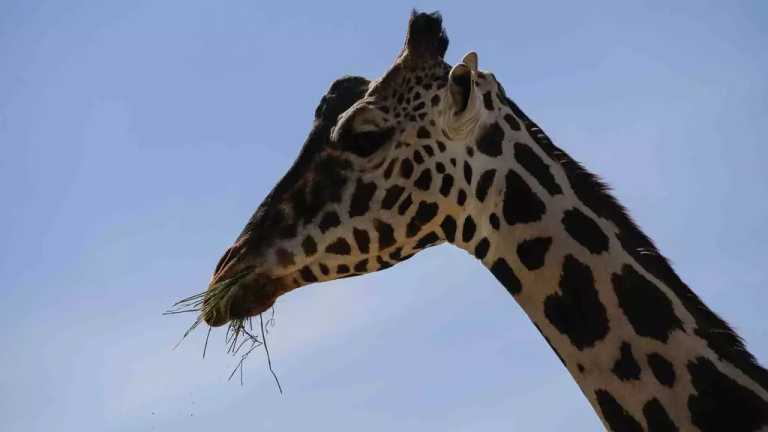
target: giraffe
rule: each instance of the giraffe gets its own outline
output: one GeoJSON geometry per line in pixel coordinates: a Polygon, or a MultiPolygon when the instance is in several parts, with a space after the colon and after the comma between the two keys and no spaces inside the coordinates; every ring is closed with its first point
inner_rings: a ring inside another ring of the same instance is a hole
{"type": "Polygon", "coordinates": [[[413,256],[420,250],[443,243],[455,244],[477,258],[517,301],[577,383],[607,429],[615,431],[768,431],[768,372],[756,362],[739,337],[689,289],[602,182],[557,146],[506,94],[494,74],[478,70],[478,55],[472,51],[453,67],[443,60],[449,42],[439,13],[411,13],[405,45],[389,70],[378,81],[348,75],[333,82],[316,109],[314,125],[295,163],[264,200],[235,241],[218,262],[201,306],[200,318],[213,327],[259,315],[285,293],[310,284],[383,270],[413,256]]]}

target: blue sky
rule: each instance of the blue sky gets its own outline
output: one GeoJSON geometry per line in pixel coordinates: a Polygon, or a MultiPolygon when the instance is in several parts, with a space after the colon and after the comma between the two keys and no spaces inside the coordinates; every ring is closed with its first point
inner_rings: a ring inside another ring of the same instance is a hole
{"type": "Polygon", "coordinates": [[[500,2],[496,4],[405,2],[284,4],[250,1],[91,2],[73,1],[5,1],[0,4],[0,194],[0,274],[1,282],[0,429],[11,431],[85,430],[123,431],[177,430],[186,432],[250,428],[257,430],[541,430],[597,430],[599,422],[575,384],[513,300],[477,262],[458,249],[443,245],[385,272],[308,287],[280,299],[270,347],[285,393],[279,396],[259,352],[246,365],[244,386],[226,380],[236,360],[224,354],[223,332],[213,332],[206,359],[201,359],[203,330],[172,351],[189,320],[160,315],[175,300],[204,288],[217,259],[295,156],[310,126],[315,106],[330,83],[342,74],[382,75],[400,49],[410,8],[442,10],[451,42],[446,59],[452,64],[470,49],[479,52],[481,69],[493,71],[514,99],[568,152],[604,178],[689,284],[738,330],[764,365],[768,360],[766,245],[768,241],[768,80],[768,6],[762,1],[702,2],[500,2]]]}

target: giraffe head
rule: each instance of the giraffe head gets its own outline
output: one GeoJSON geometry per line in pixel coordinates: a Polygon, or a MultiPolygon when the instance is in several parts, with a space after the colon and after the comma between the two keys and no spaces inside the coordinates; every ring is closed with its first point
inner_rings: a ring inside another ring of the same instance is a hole
{"type": "Polygon", "coordinates": [[[202,317],[209,325],[216,326],[258,314],[269,308],[281,294],[308,284],[382,270],[410,257],[420,250],[453,239],[457,217],[464,211],[468,190],[459,186],[459,181],[467,176],[466,155],[468,142],[474,142],[492,120],[483,97],[484,87],[497,89],[493,75],[477,72],[477,55],[471,52],[452,68],[443,59],[448,43],[440,14],[414,13],[411,17],[404,47],[392,66],[380,79],[372,81],[359,77],[344,77],[334,82],[316,109],[314,125],[297,160],[256,211],[232,247],[226,251],[216,267],[204,300],[202,317]]]}

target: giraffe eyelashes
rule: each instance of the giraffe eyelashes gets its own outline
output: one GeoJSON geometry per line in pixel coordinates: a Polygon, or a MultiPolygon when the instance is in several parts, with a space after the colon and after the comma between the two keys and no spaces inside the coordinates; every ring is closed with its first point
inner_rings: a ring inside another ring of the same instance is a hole
{"type": "Polygon", "coordinates": [[[361,131],[360,132],[348,131],[343,133],[338,137],[337,144],[341,150],[350,152],[360,157],[365,158],[369,157],[375,153],[388,142],[390,141],[394,134],[395,129],[391,127],[385,129],[361,131]]]}

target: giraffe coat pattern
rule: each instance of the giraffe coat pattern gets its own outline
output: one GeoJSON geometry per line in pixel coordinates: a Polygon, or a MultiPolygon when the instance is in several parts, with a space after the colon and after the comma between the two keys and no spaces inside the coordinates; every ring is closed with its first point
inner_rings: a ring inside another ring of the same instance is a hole
{"type": "Polygon", "coordinates": [[[740,338],[681,281],[669,264],[598,179],[551,142],[545,133],[509,98],[493,74],[478,70],[476,53],[452,66],[443,60],[449,42],[439,14],[413,13],[402,52],[382,78],[343,77],[334,82],[316,109],[314,124],[296,162],[268,195],[216,267],[201,318],[214,327],[256,315],[269,308],[279,296],[305,285],[387,269],[425,249],[448,241],[479,259],[523,308],[581,388],[607,428],[616,431],[752,431],[768,429],[768,374],[745,348],[740,338]],[[216,288],[238,276],[223,294],[216,288]]]}

